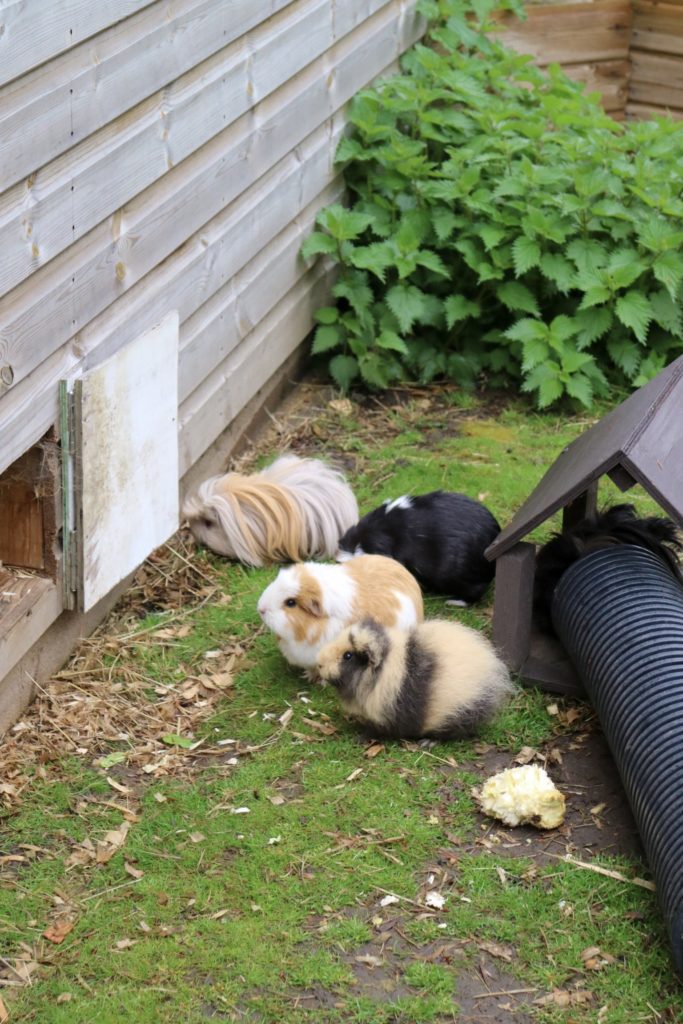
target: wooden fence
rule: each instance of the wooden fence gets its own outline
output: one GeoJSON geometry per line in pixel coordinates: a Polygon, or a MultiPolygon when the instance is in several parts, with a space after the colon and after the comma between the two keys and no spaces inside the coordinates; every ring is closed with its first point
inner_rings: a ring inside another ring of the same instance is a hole
{"type": "Polygon", "coordinates": [[[515,49],[533,55],[536,63],[543,67],[555,62],[559,63],[570,78],[586,83],[586,91],[599,91],[604,108],[616,119],[624,118],[628,94],[629,52],[632,13],[630,0],[594,0],[590,2],[566,4],[540,4],[526,6],[527,17],[524,22],[507,13],[500,18],[504,30],[500,37],[501,41],[515,49]]]}
{"type": "Polygon", "coordinates": [[[500,18],[503,29],[501,40],[515,49],[532,55],[541,67],[557,61],[569,77],[585,83],[587,90],[600,92],[603,107],[616,119],[645,117],[669,113],[675,119],[683,118],[683,0],[633,0],[590,0],[582,3],[564,4],[545,3],[528,5],[526,22],[504,13],[500,18]]]}

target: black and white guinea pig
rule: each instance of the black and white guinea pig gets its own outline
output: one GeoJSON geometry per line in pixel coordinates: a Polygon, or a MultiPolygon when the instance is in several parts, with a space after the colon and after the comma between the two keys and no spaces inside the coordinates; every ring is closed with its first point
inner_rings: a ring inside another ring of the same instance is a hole
{"type": "Polygon", "coordinates": [[[538,625],[547,632],[553,632],[550,614],[552,599],[555,589],[565,571],[576,561],[598,550],[614,546],[629,544],[645,548],[662,560],[676,578],[683,583],[680,560],[683,553],[683,542],[676,525],[670,518],[653,516],[639,518],[633,505],[625,503],[612,506],[584,518],[569,530],[556,534],[537,552],[534,582],[534,618],[538,625]]]}
{"type": "Polygon", "coordinates": [[[457,622],[442,620],[428,620],[406,631],[382,626],[370,617],[344,630],[318,652],[317,669],[321,678],[336,688],[344,709],[371,729],[375,735],[403,738],[427,737],[445,739],[469,735],[490,719],[514,691],[507,669],[485,637],[476,631],[457,622]]]}
{"type": "Polygon", "coordinates": [[[494,565],[484,557],[484,552],[500,531],[500,526],[490,511],[480,502],[460,493],[435,491],[423,495],[402,497],[386,501],[347,530],[339,542],[338,561],[343,561],[360,554],[381,554],[396,559],[414,575],[425,589],[449,596],[466,604],[479,600],[494,576],[494,565]]]}

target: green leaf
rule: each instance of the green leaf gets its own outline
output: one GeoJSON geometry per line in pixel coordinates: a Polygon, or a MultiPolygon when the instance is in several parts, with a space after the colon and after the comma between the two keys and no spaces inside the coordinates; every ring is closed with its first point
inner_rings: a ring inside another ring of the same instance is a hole
{"type": "Polygon", "coordinates": [[[493,225],[485,225],[479,229],[479,234],[482,239],[487,250],[494,248],[506,237],[506,231],[493,225]]]}
{"type": "Polygon", "coordinates": [[[640,342],[644,343],[646,339],[649,325],[653,316],[652,309],[646,296],[639,291],[631,290],[618,299],[615,306],[616,315],[625,326],[631,328],[640,342]]]}
{"type": "Polygon", "coordinates": [[[593,361],[593,357],[589,354],[581,352],[576,349],[569,348],[564,351],[562,355],[562,369],[565,374],[575,374],[585,366],[593,361]]]}
{"type": "Polygon", "coordinates": [[[631,284],[644,272],[648,269],[648,264],[638,256],[637,250],[630,248],[618,249],[610,259],[607,268],[607,272],[615,288],[627,287],[631,284]]]}
{"type": "Polygon", "coordinates": [[[574,287],[576,275],[575,269],[572,263],[560,254],[552,254],[548,253],[542,256],[540,263],[540,268],[543,275],[554,283],[560,292],[566,294],[574,287]]]}
{"type": "Polygon", "coordinates": [[[389,379],[388,368],[376,353],[368,353],[359,360],[359,367],[362,378],[366,383],[375,388],[384,389],[389,386],[389,379]]]}
{"type": "Polygon", "coordinates": [[[655,277],[668,291],[672,299],[676,300],[679,287],[683,278],[683,256],[673,251],[667,251],[657,256],[652,265],[652,269],[655,277]]]}
{"type": "Polygon", "coordinates": [[[386,242],[376,242],[366,246],[360,246],[354,247],[348,257],[348,262],[359,269],[368,270],[384,282],[386,268],[392,264],[393,257],[390,245],[386,242]]]}
{"type": "Polygon", "coordinates": [[[194,744],[195,741],[189,738],[170,733],[162,736],[162,742],[170,746],[175,746],[187,749],[191,748],[194,744]]]}
{"type": "Polygon", "coordinates": [[[609,329],[613,321],[613,315],[609,306],[589,309],[579,310],[574,314],[574,320],[577,327],[577,347],[581,349],[586,348],[605,334],[609,329]]]}
{"type": "Polygon", "coordinates": [[[535,298],[529,289],[519,282],[511,281],[500,284],[496,290],[496,294],[500,301],[509,309],[513,311],[522,311],[534,314],[539,316],[539,309],[535,298]]]}
{"type": "Polygon", "coordinates": [[[536,366],[544,362],[548,358],[549,352],[549,348],[547,344],[544,340],[536,339],[529,339],[523,345],[523,351],[522,370],[526,372],[530,371],[536,366]]]}
{"type": "Polygon", "coordinates": [[[580,401],[583,406],[589,409],[592,404],[593,400],[593,387],[590,379],[582,373],[577,373],[565,381],[565,389],[570,396],[580,401]]]}
{"type": "Polygon", "coordinates": [[[416,286],[399,284],[389,289],[385,297],[387,305],[398,321],[401,331],[405,334],[409,333],[413,324],[422,314],[424,307],[424,295],[416,286]]]}
{"type": "Polygon", "coordinates": [[[409,351],[405,342],[397,333],[384,329],[375,340],[375,345],[380,348],[395,351],[407,356],[409,351]]]}
{"type": "Polygon", "coordinates": [[[534,340],[541,340],[545,342],[549,334],[549,328],[540,320],[528,318],[522,318],[504,332],[505,337],[524,343],[534,340]]]}
{"type": "Polygon", "coordinates": [[[560,368],[556,362],[549,361],[535,367],[522,383],[522,390],[527,391],[538,390],[538,404],[540,408],[545,408],[561,397],[564,392],[564,386],[559,376],[560,368]]]}
{"type": "Polygon", "coordinates": [[[359,370],[358,363],[354,356],[340,355],[334,356],[329,365],[329,369],[332,376],[338,386],[342,391],[347,392],[354,379],[358,378],[359,370]]]}
{"type": "Polygon", "coordinates": [[[662,328],[679,338],[683,336],[683,329],[680,305],[674,301],[666,290],[662,289],[650,294],[649,298],[654,320],[662,328]]]}
{"type": "Polygon", "coordinates": [[[341,334],[340,330],[337,326],[329,325],[321,325],[316,329],[312,349],[312,354],[319,354],[337,347],[340,343],[341,339],[341,334]]]}
{"type": "Polygon", "coordinates": [[[339,317],[339,310],[335,307],[321,307],[315,311],[314,319],[320,324],[329,325],[336,323],[339,317]]]}
{"type": "Polygon", "coordinates": [[[432,210],[431,215],[432,222],[435,234],[440,242],[446,241],[452,234],[459,222],[459,220],[450,208],[442,206],[437,206],[432,210]]]}
{"type": "Polygon", "coordinates": [[[565,315],[559,315],[553,319],[549,326],[549,337],[552,344],[552,339],[563,341],[575,335],[577,331],[577,326],[572,318],[565,315]]]}
{"type": "Polygon", "coordinates": [[[627,337],[623,335],[619,337],[610,339],[607,344],[607,349],[610,357],[613,361],[615,365],[621,369],[629,379],[633,379],[641,363],[642,351],[636,344],[627,337]]]}
{"type": "Polygon", "coordinates": [[[339,204],[333,204],[321,210],[315,221],[327,230],[332,237],[338,241],[356,239],[371,223],[373,218],[370,214],[351,211],[339,204]]]}
{"type": "Polygon", "coordinates": [[[103,769],[107,769],[126,760],[127,754],[121,750],[116,752],[113,752],[100,758],[96,762],[96,764],[103,769]]]}
{"type": "Polygon", "coordinates": [[[469,317],[478,317],[481,312],[479,304],[469,300],[461,295],[448,296],[444,303],[447,327],[451,329],[456,322],[461,321],[469,317]]]}
{"type": "Polygon", "coordinates": [[[541,256],[541,250],[538,242],[523,235],[519,235],[513,243],[512,249],[515,272],[516,276],[518,277],[539,264],[541,256]]]}
{"type": "Polygon", "coordinates": [[[337,253],[337,245],[334,239],[328,235],[321,232],[314,232],[307,237],[301,247],[301,254],[303,259],[307,260],[317,255],[322,254],[332,255],[337,253]]]}
{"type": "Polygon", "coordinates": [[[416,262],[420,265],[445,278],[449,278],[450,274],[439,255],[429,250],[421,250],[415,255],[416,262]]]}
{"type": "Polygon", "coordinates": [[[608,252],[602,244],[592,239],[574,239],[567,247],[566,253],[575,264],[580,273],[588,277],[595,275],[599,269],[605,266],[608,258],[608,252]]]}
{"type": "Polygon", "coordinates": [[[592,307],[606,302],[611,299],[611,293],[608,288],[601,286],[598,286],[587,289],[579,307],[580,310],[586,310],[592,307]]]}

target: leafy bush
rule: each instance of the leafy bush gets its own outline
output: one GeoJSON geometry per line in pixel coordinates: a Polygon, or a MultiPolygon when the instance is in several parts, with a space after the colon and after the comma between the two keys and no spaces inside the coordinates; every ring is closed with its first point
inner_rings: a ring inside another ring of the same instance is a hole
{"type": "Polygon", "coordinates": [[[358,94],[349,108],[352,134],[341,141],[336,160],[343,163],[353,205],[348,209],[336,204],[321,211],[302,251],[306,259],[323,253],[339,265],[339,276],[332,290],[338,305],[318,310],[313,352],[331,355],[330,372],[343,390],[358,378],[380,389],[399,379],[448,377],[468,386],[483,374],[493,384],[516,382],[544,408],[567,394],[586,406],[613,381],[639,387],[683,349],[681,310],[683,271],[683,207],[678,174],[683,160],[683,126],[664,119],[619,125],[603,112],[595,95],[587,96],[555,66],[547,74],[493,40],[486,20],[495,0],[477,0],[476,12],[455,0],[428,0],[419,6],[433,21],[428,39],[403,56],[402,73],[358,94]]]}

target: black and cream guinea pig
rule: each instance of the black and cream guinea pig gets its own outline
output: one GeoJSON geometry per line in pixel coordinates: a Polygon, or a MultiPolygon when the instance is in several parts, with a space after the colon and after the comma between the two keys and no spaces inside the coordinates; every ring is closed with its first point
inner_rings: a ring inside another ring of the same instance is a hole
{"type": "Polygon", "coordinates": [[[550,612],[554,591],[565,571],[576,561],[600,549],[627,544],[643,547],[662,560],[676,578],[683,583],[680,560],[683,550],[683,542],[676,525],[670,518],[653,516],[639,518],[633,505],[624,503],[612,506],[584,518],[566,532],[558,533],[537,552],[534,585],[534,617],[537,624],[547,632],[553,633],[550,612]]]}
{"type": "Polygon", "coordinates": [[[469,735],[490,719],[514,691],[507,669],[486,638],[474,630],[454,621],[428,620],[406,631],[384,627],[370,617],[346,629],[318,652],[317,667],[321,679],[335,687],[345,710],[373,731],[374,735],[398,738],[422,738],[450,739],[469,735]]]}
{"type": "Polygon", "coordinates": [[[490,511],[480,502],[460,493],[436,491],[422,495],[402,497],[387,501],[365,516],[342,536],[336,557],[339,562],[361,554],[379,554],[394,558],[406,567],[424,588],[433,592],[446,595],[466,604],[476,601],[483,595],[494,575],[494,565],[484,557],[484,552],[500,531],[500,526],[490,511]]]}

